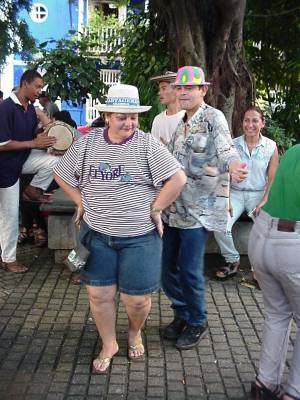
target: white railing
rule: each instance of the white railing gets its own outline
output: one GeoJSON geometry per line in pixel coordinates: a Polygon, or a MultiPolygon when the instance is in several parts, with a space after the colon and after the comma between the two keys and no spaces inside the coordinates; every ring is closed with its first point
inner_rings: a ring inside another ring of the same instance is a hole
{"type": "MultiPolygon", "coordinates": [[[[111,86],[120,83],[121,73],[121,71],[119,70],[102,69],[101,71],[100,69],[100,78],[107,86],[111,86]]],[[[99,99],[93,99],[89,97],[87,100],[86,105],[86,120],[89,125],[94,119],[96,119],[99,115],[98,110],[94,107],[99,103],[99,99]]]]}
{"type": "Polygon", "coordinates": [[[99,102],[97,99],[88,98],[86,104],[86,120],[87,124],[91,124],[92,121],[96,119],[99,115],[99,113],[95,107],[99,102]]]}
{"type": "Polygon", "coordinates": [[[103,82],[104,83],[109,86],[119,83],[120,83],[120,75],[121,71],[120,70],[112,69],[101,69],[100,72],[100,78],[103,82]]]}
{"type": "Polygon", "coordinates": [[[122,43],[122,38],[119,34],[117,28],[113,27],[104,27],[95,32],[91,32],[87,27],[84,31],[84,34],[88,36],[94,45],[90,47],[90,51],[95,54],[99,55],[103,55],[108,53],[112,51],[115,47],[119,47],[122,43]]]}

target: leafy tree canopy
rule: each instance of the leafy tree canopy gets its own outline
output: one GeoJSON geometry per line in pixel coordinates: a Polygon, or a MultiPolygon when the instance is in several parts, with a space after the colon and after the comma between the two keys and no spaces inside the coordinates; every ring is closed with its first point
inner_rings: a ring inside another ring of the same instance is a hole
{"type": "Polygon", "coordinates": [[[157,75],[168,69],[169,61],[169,57],[163,37],[157,38],[155,34],[156,28],[156,23],[150,24],[149,12],[137,14],[130,13],[123,28],[120,33],[123,38],[123,42],[113,50],[110,56],[113,61],[116,53],[119,54],[122,60],[122,82],[138,86],[142,103],[146,105],[152,105],[152,109],[148,112],[141,115],[140,120],[142,129],[149,130],[154,116],[162,110],[159,101],[157,91],[157,84],[150,82],[150,77],[157,75]]]}
{"type": "MultiPolygon", "coordinates": [[[[298,44],[300,33],[299,19],[300,7],[292,0],[248,0],[244,28],[244,46],[249,68],[253,76],[253,84],[256,90],[256,97],[266,105],[271,128],[277,140],[281,140],[283,147],[289,145],[293,136],[299,140],[299,101],[300,91],[299,83],[300,57],[298,44]]],[[[159,4],[161,0],[150,0],[149,11],[138,15],[130,15],[122,29],[124,40],[111,57],[113,61],[119,53],[123,60],[122,73],[122,81],[133,84],[139,87],[142,103],[154,105],[151,111],[143,116],[142,127],[148,130],[153,116],[160,111],[156,85],[149,82],[149,78],[170,68],[174,54],[170,54],[168,42],[170,38],[159,24],[161,17],[153,12],[152,3],[159,4]]],[[[88,93],[98,98],[104,87],[99,78],[99,63],[93,56],[90,48],[99,44],[91,34],[88,38],[83,36],[58,41],[52,50],[46,49],[46,44],[42,44],[40,55],[35,65],[46,71],[45,79],[49,85],[50,95],[54,98],[58,97],[78,103],[83,103],[88,93]]],[[[18,51],[32,48],[34,41],[29,35],[24,21],[17,22],[17,15],[20,10],[30,8],[31,0],[18,0],[12,1],[0,0],[0,64],[4,61],[6,55],[18,51]]],[[[95,14],[92,20],[91,27],[94,32],[104,24],[114,25],[115,21],[106,22],[104,16],[95,14]]],[[[116,5],[129,5],[129,0],[115,0],[116,5]]]]}
{"type": "Polygon", "coordinates": [[[299,39],[300,35],[300,26],[299,22],[300,8],[293,0],[249,0],[244,29],[246,55],[248,60],[248,64],[253,74],[256,87],[257,97],[265,102],[269,111],[269,116],[284,128],[288,137],[294,137],[300,140],[299,125],[300,111],[299,107],[300,101],[300,85],[299,81],[300,65],[299,39]]]}
{"type": "Polygon", "coordinates": [[[29,12],[32,1],[30,0],[15,0],[11,1],[7,0],[0,0],[0,65],[4,64],[7,56],[16,53],[21,53],[23,59],[29,59],[35,48],[35,41],[29,32],[26,22],[18,17],[20,11],[25,10],[29,12]]]}
{"type": "Polygon", "coordinates": [[[101,98],[101,93],[106,89],[104,84],[100,79],[99,73],[100,65],[96,58],[93,55],[91,44],[88,37],[83,35],[79,36],[72,32],[75,35],[69,39],[64,39],[57,41],[44,42],[40,46],[40,52],[38,57],[32,65],[33,68],[38,68],[45,72],[43,77],[48,86],[47,90],[51,98],[55,100],[59,97],[63,100],[70,101],[75,105],[86,103],[86,98],[90,95],[94,98],[101,98]],[[55,44],[55,48],[49,48],[49,44],[55,44]]]}
{"type": "Polygon", "coordinates": [[[106,26],[118,28],[120,27],[120,23],[117,17],[113,15],[107,16],[106,17],[101,9],[95,9],[91,14],[89,19],[88,30],[91,32],[97,32],[104,26],[106,26]]]}
{"type": "MultiPolygon", "coordinates": [[[[248,0],[244,28],[244,40],[245,52],[255,91],[256,99],[265,108],[269,123],[268,135],[281,142],[283,148],[291,145],[293,137],[300,141],[299,131],[299,105],[300,101],[299,67],[300,61],[299,44],[300,30],[299,19],[300,7],[292,0],[248,0]]],[[[159,111],[159,105],[153,84],[149,83],[149,77],[170,68],[172,58],[175,54],[168,54],[168,39],[166,31],[160,30],[158,26],[160,15],[154,15],[151,8],[152,0],[150,0],[150,8],[148,13],[143,13],[137,16],[133,16],[126,21],[124,32],[124,44],[120,50],[123,58],[123,71],[122,80],[126,82],[136,84],[140,90],[143,103],[153,105],[152,112],[145,121],[148,128],[153,115],[159,111]],[[137,71],[144,71],[138,74],[137,71]]],[[[175,45],[179,47],[179,43],[172,41],[175,45]]],[[[157,4],[162,0],[156,0],[157,4]]]]}
{"type": "MultiPolygon", "coordinates": [[[[40,44],[38,57],[33,64],[33,68],[38,68],[45,71],[44,78],[48,86],[47,90],[50,97],[55,100],[59,97],[63,100],[70,101],[75,105],[79,105],[85,103],[88,96],[102,100],[103,95],[107,92],[107,88],[100,78],[100,69],[103,68],[103,64],[96,55],[106,38],[101,36],[101,28],[106,27],[113,28],[118,36],[121,28],[118,19],[114,16],[105,16],[101,10],[96,10],[91,13],[89,25],[83,34],[79,34],[74,31],[69,31],[69,38],[63,39],[57,41],[53,40],[40,44]]],[[[116,54],[113,61],[116,62],[116,54]]],[[[120,3],[128,3],[125,1],[120,3]]]]}

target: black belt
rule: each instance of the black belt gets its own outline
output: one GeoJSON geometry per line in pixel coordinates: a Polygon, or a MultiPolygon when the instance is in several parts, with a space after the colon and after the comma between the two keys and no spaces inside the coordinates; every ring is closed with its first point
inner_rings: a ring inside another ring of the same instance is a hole
{"type": "Polygon", "coordinates": [[[278,231],[291,232],[295,232],[296,221],[281,219],[278,220],[277,229],[278,231]]]}

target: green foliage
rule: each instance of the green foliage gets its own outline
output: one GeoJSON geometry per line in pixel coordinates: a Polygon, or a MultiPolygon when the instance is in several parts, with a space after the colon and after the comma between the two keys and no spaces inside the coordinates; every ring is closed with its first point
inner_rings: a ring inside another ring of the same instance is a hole
{"type": "Polygon", "coordinates": [[[269,107],[265,112],[266,125],[264,129],[264,134],[275,141],[278,147],[279,153],[280,155],[284,154],[285,151],[292,146],[296,140],[295,138],[288,135],[286,131],[283,127],[273,116],[272,110],[269,107]]]}
{"type": "Polygon", "coordinates": [[[146,105],[152,105],[152,109],[148,112],[141,115],[140,120],[141,128],[146,131],[150,130],[153,118],[162,110],[157,93],[157,84],[150,82],[150,77],[160,74],[168,69],[169,59],[163,37],[155,38],[156,25],[155,20],[150,22],[150,18],[149,13],[141,13],[138,15],[130,14],[126,21],[121,33],[124,42],[117,48],[116,47],[110,56],[113,60],[116,54],[120,54],[122,61],[122,82],[137,86],[139,90],[141,104],[146,105]]]}
{"type": "Polygon", "coordinates": [[[87,39],[89,42],[89,46],[93,48],[98,47],[102,44],[102,42],[110,40],[114,45],[118,41],[118,37],[120,37],[120,33],[122,28],[122,26],[117,17],[113,15],[105,16],[101,9],[96,9],[91,12],[88,26],[86,31],[87,35],[87,39]],[[103,36],[101,30],[104,28],[111,28],[111,35],[114,31],[114,35],[108,39],[103,36]]]}
{"type": "Polygon", "coordinates": [[[299,81],[300,63],[299,43],[300,31],[299,19],[300,7],[296,7],[294,0],[250,0],[248,4],[247,16],[245,22],[245,43],[246,53],[250,69],[254,75],[255,79],[257,94],[258,98],[267,102],[271,110],[271,124],[276,122],[285,129],[287,139],[294,137],[300,140],[299,122],[300,108],[299,110],[300,98],[300,85],[299,81]]]}
{"type": "Polygon", "coordinates": [[[0,0],[0,65],[4,64],[7,56],[16,53],[22,53],[23,59],[29,59],[35,51],[35,42],[32,36],[30,35],[27,24],[22,20],[18,20],[18,13],[23,10],[30,11],[30,7],[32,2],[31,0],[16,0],[12,1],[4,0],[0,0]]]}
{"type": "Polygon", "coordinates": [[[41,44],[39,56],[31,67],[46,71],[44,75],[44,79],[48,86],[47,90],[53,101],[59,97],[63,100],[70,101],[74,104],[84,104],[89,93],[94,98],[101,98],[101,93],[106,91],[106,87],[100,79],[98,61],[93,56],[91,45],[87,37],[81,35],[72,37],[74,38],[47,42],[41,44]],[[53,48],[48,48],[49,43],[56,46],[53,48]]]}
{"type": "Polygon", "coordinates": [[[104,27],[112,27],[117,29],[120,28],[120,23],[117,17],[113,15],[105,16],[102,10],[100,9],[96,9],[91,12],[91,13],[88,26],[89,33],[90,32],[98,33],[101,28],[104,27]]]}
{"type": "Polygon", "coordinates": [[[113,3],[117,6],[128,6],[130,4],[130,0],[112,0],[113,3]]]}

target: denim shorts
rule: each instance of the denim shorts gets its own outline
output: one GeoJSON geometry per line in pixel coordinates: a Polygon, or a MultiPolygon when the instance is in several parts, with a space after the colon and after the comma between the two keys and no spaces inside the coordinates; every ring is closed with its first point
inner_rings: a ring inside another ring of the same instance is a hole
{"type": "Polygon", "coordinates": [[[83,222],[80,229],[80,241],[87,249],[90,252],[85,265],[81,271],[81,279],[83,284],[94,286],[102,286],[117,285],[119,291],[126,294],[133,295],[143,295],[152,293],[160,288],[161,276],[161,267],[162,241],[156,230],[143,235],[131,237],[121,237],[111,236],[97,232],[89,228],[87,224],[83,222]]]}

